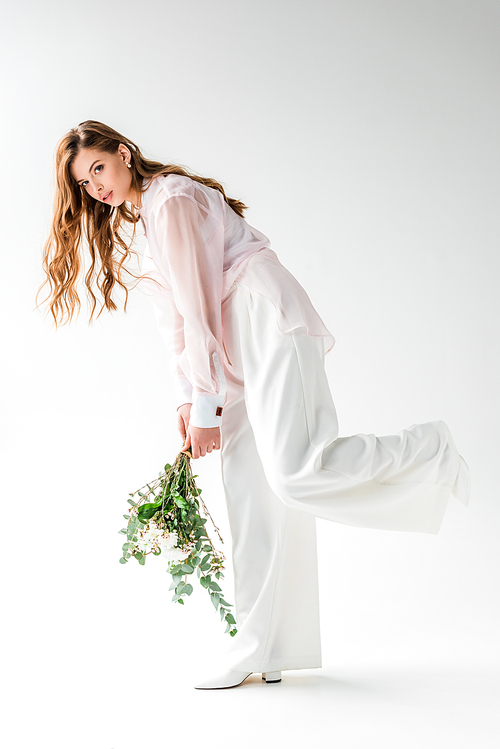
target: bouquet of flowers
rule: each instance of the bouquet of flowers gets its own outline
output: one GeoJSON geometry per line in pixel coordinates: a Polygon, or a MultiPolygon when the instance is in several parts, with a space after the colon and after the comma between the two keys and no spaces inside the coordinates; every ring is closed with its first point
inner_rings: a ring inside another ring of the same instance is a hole
{"type": "Polygon", "coordinates": [[[187,576],[196,572],[202,586],[209,594],[215,609],[220,611],[221,620],[226,622],[226,632],[233,636],[237,633],[236,622],[229,609],[232,605],[225,601],[217,581],[223,577],[225,555],[215,549],[205,527],[209,517],[222,544],[222,538],[201,497],[201,490],[196,487],[190,464],[191,454],[187,451],[178,453],[173,465],[167,464],[158,478],[131,494],[127,501],[131,506],[124,518],[128,520],[127,527],[120,530],[120,534],[126,535],[126,541],[122,547],[122,556],[118,561],[124,565],[132,556],[143,566],[148,554],[161,555],[167,560],[167,571],[172,575],[172,583],[169,589],[174,591],[172,601],[184,604],[183,596],[190,596],[194,588],[187,580],[187,576]],[[200,516],[200,503],[204,517],[200,516]]]}

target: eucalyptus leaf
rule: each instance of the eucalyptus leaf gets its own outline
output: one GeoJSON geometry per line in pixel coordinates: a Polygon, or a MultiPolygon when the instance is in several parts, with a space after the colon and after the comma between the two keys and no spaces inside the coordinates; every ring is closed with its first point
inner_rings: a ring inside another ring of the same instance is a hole
{"type": "Polygon", "coordinates": [[[219,595],[216,593],[214,593],[211,597],[212,602],[216,610],[218,610],[217,609],[219,605],[219,595]]]}

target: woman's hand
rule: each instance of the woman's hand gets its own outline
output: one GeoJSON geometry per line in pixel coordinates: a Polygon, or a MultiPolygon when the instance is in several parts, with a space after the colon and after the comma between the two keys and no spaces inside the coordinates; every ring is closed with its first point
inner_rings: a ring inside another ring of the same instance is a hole
{"type": "Polygon", "coordinates": [[[189,425],[191,408],[191,404],[187,403],[179,407],[177,411],[177,426],[184,442],[182,453],[191,447],[191,452],[194,460],[207,454],[211,453],[213,449],[217,450],[220,449],[220,427],[206,428],[201,428],[189,425]]]}
{"type": "Polygon", "coordinates": [[[177,427],[183,441],[184,442],[186,441],[187,431],[189,426],[191,407],[191,403],[186,403],[177,408],[177,427]]]}

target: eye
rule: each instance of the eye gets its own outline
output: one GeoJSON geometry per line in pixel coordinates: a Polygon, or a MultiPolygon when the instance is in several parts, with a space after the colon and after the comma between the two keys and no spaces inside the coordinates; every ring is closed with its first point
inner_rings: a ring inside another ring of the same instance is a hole
{"type": "MultiPolygon", "coordinates": [[[[97,165],[94,170],[96,174],[100,172],[99,171],[103,169],[105,167],[102,165],[97,165]]],[[[80,183],[81,188],[82,187],[84,187],[88,184],[88,180],[86,180],[80,183]]]]}

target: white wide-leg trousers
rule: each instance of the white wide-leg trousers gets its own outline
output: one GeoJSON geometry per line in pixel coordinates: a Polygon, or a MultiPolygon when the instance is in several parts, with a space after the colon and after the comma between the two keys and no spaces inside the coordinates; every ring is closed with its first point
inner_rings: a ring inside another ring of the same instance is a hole
{"type": "Polygon", "coordinates": [[[227,667],[235,670],[258,672],[321,667],[321,654],[315,517],[364,528],[434,533],[438,533],[450,495],[460,471],[468,471],[443,420],[414,425],[394,435],[377,437],[371,433],[339,438],[337,416],[325,372],[322,339],[309,336],[302,327],[283,334],[278,327],[275,307],[268,298],[237,282],[223,304],[224,343],[227,353],[225,368],[227,394],[222,431],[222,472],[232,538],[232,556],[235,586],[235,610],[238,632],[229,645],[227,667]]]}

